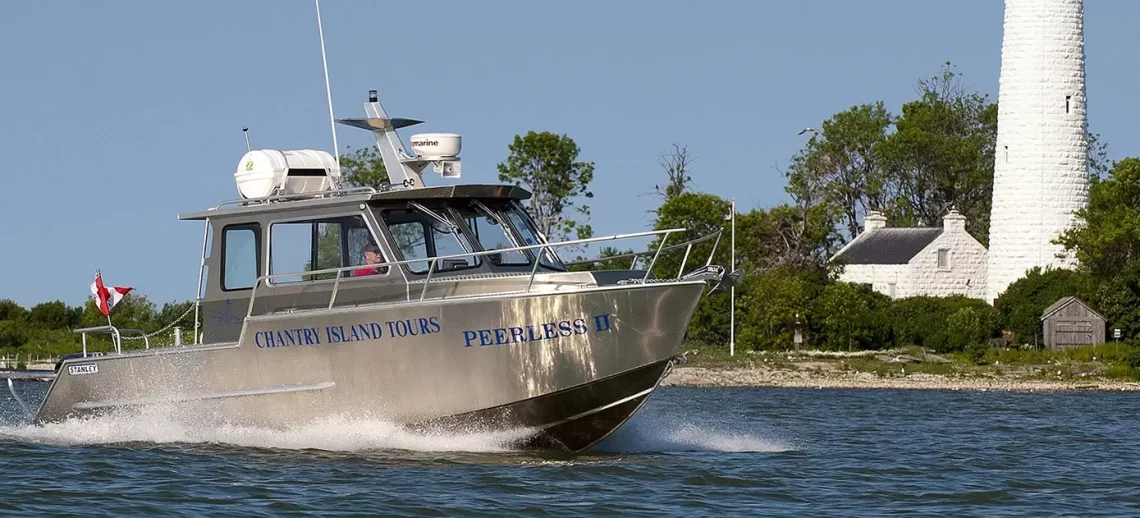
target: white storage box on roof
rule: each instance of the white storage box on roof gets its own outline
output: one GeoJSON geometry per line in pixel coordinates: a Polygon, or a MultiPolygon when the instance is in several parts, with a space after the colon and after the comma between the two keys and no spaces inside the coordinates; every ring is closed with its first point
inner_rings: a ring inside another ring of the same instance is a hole
{"type": "Polygon", "coordinates": [[[317,150],[266,150],[251,150],[243,156],[234,175],[240,195],[245,199],[291,194],[313,193],[336,188],[341,174],[339,166],[333,156],[328,152],[317,150]]]}

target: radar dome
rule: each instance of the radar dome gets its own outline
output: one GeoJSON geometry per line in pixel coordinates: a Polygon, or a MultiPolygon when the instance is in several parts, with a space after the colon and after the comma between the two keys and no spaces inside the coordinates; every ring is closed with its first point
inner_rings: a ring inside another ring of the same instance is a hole
{"type": "Polygon", "coordinates": [[[420,158],[431,160],[440,160],[457,158],[461,149],[461,135],[453,133],[423,133],[410,136],[410,143],[413,150],[420,158]]]}
{"type": "Polygon", "coordinates": [[[238,190],[243,199],[260,198],[268,196],[317,192],[336,188],[341,175],[339,165],[330,153],[319,150],[252,150],[245,154],[241,159],[234,175],[238,190]]]}

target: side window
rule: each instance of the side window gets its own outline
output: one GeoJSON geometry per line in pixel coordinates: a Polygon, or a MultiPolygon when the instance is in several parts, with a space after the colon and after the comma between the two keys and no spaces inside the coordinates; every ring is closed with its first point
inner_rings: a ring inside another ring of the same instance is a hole
{"type": "Polygon", "coordinates": [[[371,242],[371,236],[361,216],[349,216],[338,218],[330,218],[272,223],[270,227],[270,274],[275,275],[272,279],[272,284],[286,284],[336,278],[334,273],[305,274],[309,272],[365,264],[366,250],[371,242]]]}
{"type": "Polygon", "coordinates": [[[259,241],[257,227],[248,225],[226,227],[223,232],[224,237],[222,245],[223,261],[222,283],[224,290],[251,289],[259,275],[258,260],[259,241]]]}

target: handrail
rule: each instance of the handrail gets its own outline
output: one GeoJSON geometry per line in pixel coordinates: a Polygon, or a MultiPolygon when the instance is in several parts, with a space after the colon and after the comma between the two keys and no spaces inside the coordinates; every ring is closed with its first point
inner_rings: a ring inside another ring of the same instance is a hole
{"type": "Polygon", "coordinates": [[[303,275],[312,276],[336,273],[332,295],[328,306],[329,310],[334,306],[336,295],[339,291],[339,284],[342,278],[341,273],[366,267],[373,268],[389,267],[415,263],[430,262],[429,268],[419,300],[423,301],[436,264],[443,260],[485,256],[509,252],[542,249],[536,256],[525,293],[529,293],[535,277],[542,253],[548,249],[574,245],[660,235],[664,235],[658,250],[663,245],[669,234],[686,231],[684,228],[667,229],[615,235],[525,246],[448,255],[428,258],[408,259],[364,265],[358,265],[301,272],[266,274],[259,276],[254,283],[247,309],[246,318],[251,317],[258,289],[264,282],[268,282],[275,278],[303,275]]]}
{"type": "Polygon", "coordinates": [[[311,192],[280,195],[275,195],[263,197],[235,199],[227,200],[218,203],[213,210],[219,210],[228,205],[240,205],[273,201],[280,201],[297,200],[313,198],[330,195],[373,194],[381,192],[372,187],[365,186],[340,189],[311,192]]]}
{"type": "Polygon", "coordinates": [[[81,334],[84,358],[87,356],[87,334],[110,334],[117,354],[122,354],[122,338],[124,333],[131,334],[139,334],[144,340],[145,348],[149,350],[149,338],[143,330],[135,329],[119,329],[112,325],[81,328],[73,330],[74,333],[81,334]]]}
{"type": "MultiPolygon", "coordinates": [[[[640,252],[635,252],[624,254],[582,260],[564,263],[567,267],[585,264],[591,264],[605,261],[621,259],[632,257],[637,257],[654,253],[653,249],[640,252]]],[[[715,237],[719,240],[720,235],[725,231],[722,228],[707,235],[660,249],[664,252],[684,247],[694,245],[711,239],[715,237]]],[[[718,243],[714,244],[715,249],[718,243]]]]}

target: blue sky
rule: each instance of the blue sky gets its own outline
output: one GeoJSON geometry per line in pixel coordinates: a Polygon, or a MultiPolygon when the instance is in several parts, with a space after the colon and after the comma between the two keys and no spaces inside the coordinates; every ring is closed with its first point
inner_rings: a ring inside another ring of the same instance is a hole
{"type": "MultiPolygon", "coordinates": [[[[496,164],[505,158],[510,138],[532,129],[569,134],[596,165],[592,222],[597,235],[649,228],[652,186],[664,178],[657,158],[675,143],[686,145],[693,154],[696,188],[735,199],[741,212],[785,201],[781,170],[806,139],[796,133],[852,105],[882,99],[893,112],[913,98],[917,79],[937,74],[943,61],[953,61],[968,83],[997,100],[1003,4],[997,0],[934,2],[902,0],[796,2],[627,0],[623,1],[370,2],[325,0],[322,11],[336,116],[361,117],[367,90],[377,88],[390,114],[426,120],[414,131],[454,131],[464,135],[464,183],[497,182],[496,164]]],[[[157,303],[193,298],[202,232],[199,223],[177,221],[176,213],[196,211],[237,196],[232,174],[245,149],[240,127],[248,124],[253,147],[332,149],[313,4],[310,0],[220,2],[0,2],[0,154],[4,192],[0,213],[0,295],[27,306],[52,299],[81,304],[97,267],[108,284],[132,286],[157,303]]],[[[1138,154],[1137,102],[1140,1],[1087,1],[1085,20],[1090,130],[1101,133],[1113,158],[1138,154]]],[[[341,147],[370,145],[370,134],[343,126],[337,129],[341,147]]]]}

